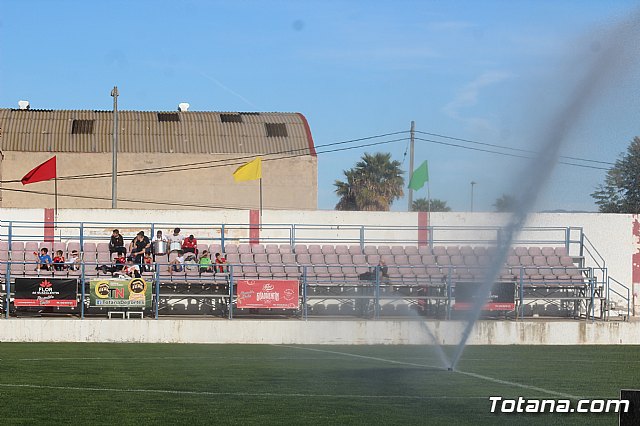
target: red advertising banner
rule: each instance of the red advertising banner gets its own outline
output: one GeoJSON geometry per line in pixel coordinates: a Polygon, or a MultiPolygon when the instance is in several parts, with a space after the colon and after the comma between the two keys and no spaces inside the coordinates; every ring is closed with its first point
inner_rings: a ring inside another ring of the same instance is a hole
{"type": "Polygon", "coordinates": [[[238,280],[237,283],[237,308],[268,308],[297,309],[299,306],[299,282],[296,280],[266,280],[238,280]]]}

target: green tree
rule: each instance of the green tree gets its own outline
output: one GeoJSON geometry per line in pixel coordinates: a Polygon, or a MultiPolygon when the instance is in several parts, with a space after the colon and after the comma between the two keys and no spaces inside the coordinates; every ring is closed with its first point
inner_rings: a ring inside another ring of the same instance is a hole
{"type": "Polygon", "coordinates": [[[640,138],[635,136],[627,149],[626,154],[622,155],[607,172],[604,183],[598,186],[595,191],[591,195],[595,200],[600,212],[607,213],[629,213],[636,214],[640,213],[640,138]]]}
{"type": "Polygon", "coordinates": [[[401,198],[404,194],[403,190],[404,184],[403,172],[398,161],[391,159],[391,153],[379,153],[371,154],[365,153],[361,160],[357,162],[354,168],[344,171],[345,181],[335,180],[335,193],[341,198],[336,205],[336,210],[366,211],[389,211],[390,207],[394,200],[401,198]]]}
{"type": "MultiPolygon", "coordinates": [[[[447,206],[447,202],[439,199],[431,199],[431,212],[451,212],[451,207],[447,206]]],[[[419,198],[414,200],[412,204],[412,211],[416,212],[420,211],[424,212],[429,210],[429,201],[425,198],[419,198]]]]}
{"type": "Polygon", "coordinates": [[[497,212],[511,212],[515,210],[515,205],[516,199],[512,196],[507,194],[503,194],[500,198],[497,199],[493,205],[497,212]]]}

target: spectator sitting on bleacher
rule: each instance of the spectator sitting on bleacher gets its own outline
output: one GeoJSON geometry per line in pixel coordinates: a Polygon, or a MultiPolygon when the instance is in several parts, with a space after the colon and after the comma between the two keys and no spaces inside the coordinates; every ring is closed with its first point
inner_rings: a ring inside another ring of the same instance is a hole
{"type": "Polygon", "coordinates": [[[206,250],[203,250],[202,254],[199,259],[198,264],[199,262],[199,269],[200,273],[209,272],[215,272],[213,271],[212,262],[210,257],[210,253],[206,250]]]}
{"type": "Polygon", "coordinates": [[[78,251],[73,249],[69,258],[65,263],[67,268],[71,270],[79,270],[80,266],[80,260],[78,256],[78,251]]]}
{"type": "Polygon", "coordinates": [[[66,269],[65,264],[65,259],[63,255],[63,251],[61,250],[57,250],[56,252],[56,256],[54,256],[53,261],[53,268],[58,271],[62,271],[62,270],[66,269]]]}
{"type": "Polygon", "coordinates": [[[130,255],[134,258],[134,262],[139,265],[142,265],[145,253],[147,253],[149,249],[151,244],[149,238],[144,235],[144,231],[140,231],[132,241],[130,245],[130,255]]]}
{"type": "Polygon", "coordinates": [[[182,251],[185,253],[193,253],[197,256],[198,252],[197,247],[197,241],[192,233],[191,235],[183,240],[182,245],[182,251]]]}
{"type": "Polygon", "coordinates": [[[122,255],[126,255],[126,249],[124,245],[124,241],[122,235],[120,234],[118,229],[113,229],[109,245],[109,250],[112,255],[115,252],[122,255]]]}
{"type": "Polygon", "coordinates": [[[49,271],[51,269],[52,259],[48,253],[48,249],[45,247],[40,250],[40,255],[36,252],[32,252],[36,258],[37,263],[36,270],[45,270],[49,271]]]}
{"type": "Polygon", "coordinates": [[[153,272],[154,270],[154,259],[153,259],[151,254],[149,253],[145,253],[143,261],[143,272],[153,272]]]}
{"type": "Polygon", "coordinates": [[[175,228],[173,232],[168,238],[168,239],[170,246],[170,251],[174,251],[179,250],[173,247],[177,246],[181,247],[183,239],[181,235],[180,234],[180,228],[175,228]]]}
{"type": "Polygon", "coordinates": [[[184,253],[182,250],[178,250],[178,256],[170,262],[169,267],[169,272],[182,272],[184,268],[183,265],[185,260],[184,257],[184,253]]]}
{"type": "Polygon", "coordinates": [[[215,261],[216,267],[214,271],[215,272],[222,273],[226,272],[225,271],[226,258],[222,257],[220,253],[215,253],[215,261]]]}

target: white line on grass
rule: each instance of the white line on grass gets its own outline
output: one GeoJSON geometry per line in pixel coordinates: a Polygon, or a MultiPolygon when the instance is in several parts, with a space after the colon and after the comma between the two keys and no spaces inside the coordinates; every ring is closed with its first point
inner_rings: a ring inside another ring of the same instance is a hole
{"type": "Polygon", "coordinates": [[[263,397],[279,397],[342,398],[371,399],[409,399],[432,400],[457,399],[486,399],[486,397],[478,396],[423,396],[401,395],[373,395],[351,394],[316,394],[294,393],[259,393],[237,392],[219,392],[197,391],[170,390],[154,389],[130,389],[108,388],[60,386],[21,384],[14,384],[0,383],[0,387],[9,388],[21,388],[75,391],[108,392],[147,393],[163,394],[186,395],[212,396],[263,397]]]}
{"type": "MultiPolygon", "coordinates": [[[[18,361],[37,361],[60,360],[130,360],[130,357],[48,357],[44,358],[23,358],[15,359],[18,361]]],[[[162,357],[145,357],[145,360],[204,360],[237,359],[237,357],[235,356],[224,357],[225,356],[217,356],[195,357],[182,357],[178,356],[162,357]]],[[[270,356],[269,360],[315,360],[338,359],[342,358],[312,357],[277,357],[271,358],[270,356]]],[[[242,361],[249,360],[257,360],[264,361],[265,357],[242,357],[242,361]]]]}
{"type": "MultiPolygon", "coordinates": [[[[550,395],[568,398],[571,399],[582,399],[581,397],[542,388],[535,386],[529,385],[498,379],[492,377],[470,372],[456,370],[453,372],[460,374],[500,384],[531,390],[550,395]]],[[[435,368],[441,370],[445,370],[444,367],[425,364],[419,364],[368,356],[343,352],[296,346],[286,345],[272,345],[283,347],[302,350],[314,351],[323,353],[338,354],[346,356],[395,364],[427,368],[435,368]]]]}

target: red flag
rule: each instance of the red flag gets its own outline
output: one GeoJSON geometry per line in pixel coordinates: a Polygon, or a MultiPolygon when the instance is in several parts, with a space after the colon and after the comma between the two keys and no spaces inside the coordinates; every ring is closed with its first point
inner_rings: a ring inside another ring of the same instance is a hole
{"type": "Polygon", "coordinates": [[[21,180],[22,184],[24,185],[42,181],[46,181],[51,179],[56,178],[56,155],[50,159],[39,165],[26,174],[21,180]]]}

